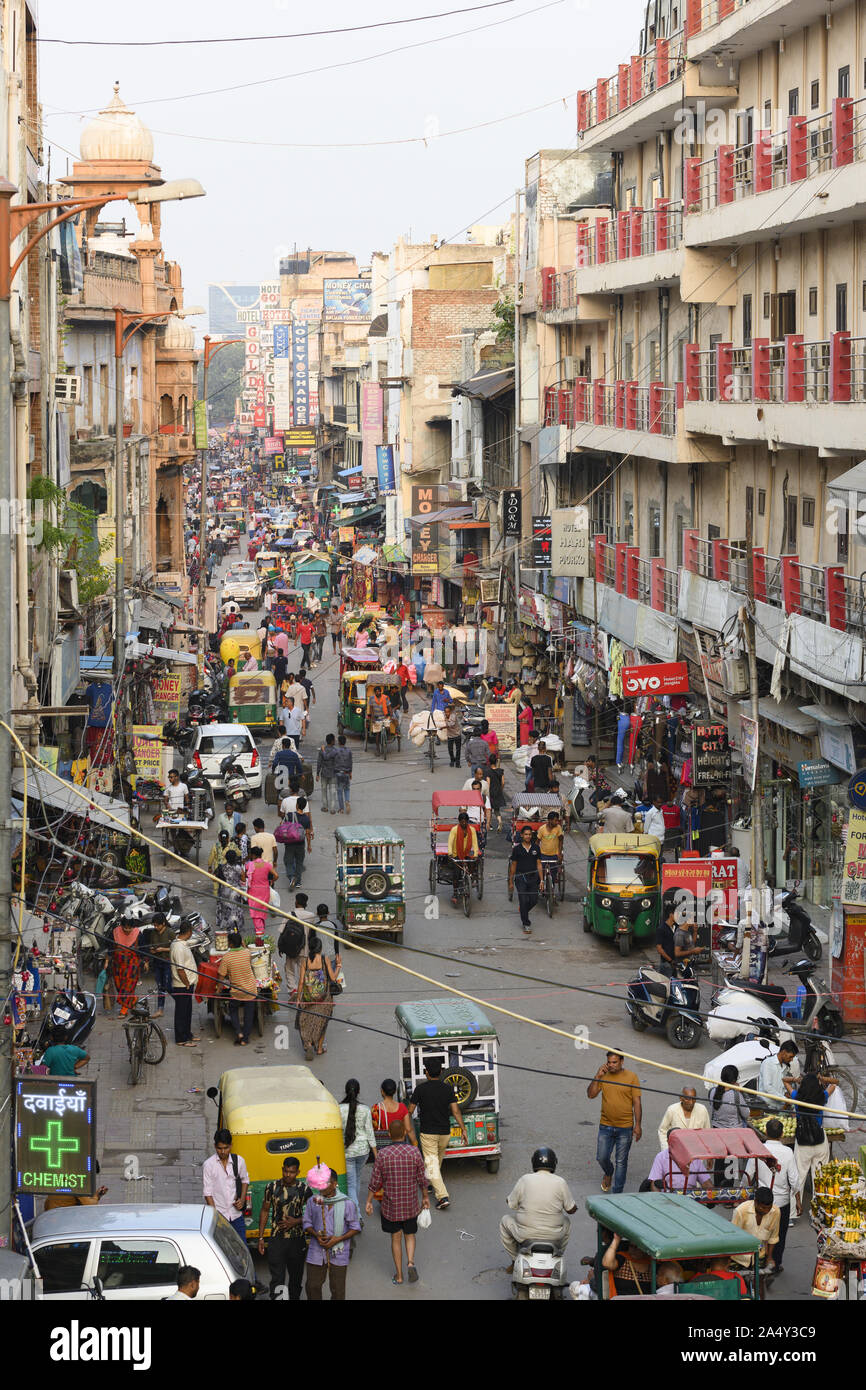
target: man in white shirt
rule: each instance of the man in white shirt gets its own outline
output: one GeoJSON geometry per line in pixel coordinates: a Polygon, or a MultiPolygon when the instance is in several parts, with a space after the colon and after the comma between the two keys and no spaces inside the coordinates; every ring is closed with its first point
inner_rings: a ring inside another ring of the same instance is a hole
{"type": "Polygon", "coordinates": [[[179,772],[175,769],[171,769],[168,774],[168,783],[164,792],[164,801],[166,809],[170,812],[182,812],[186,807],[188,796],[188,790],[186,785],[180,781],[179,772]]]}
{"type": "Polygon", "coordinates": [[[644,834],[658,837],[663,844],[665,837],[666,831],[661,798],[655,798],[652,804],[644,814],[643,820],[644,834]]]}
{"type": "Polygon", "coordinates": [[[287,682],[286,695],[294,700],[298,709],[305,713],[307,705],[307,692],[305,688],[297,679],[295,673],[289,672],[287,675],[287,682]]]}
{"type": "Polygon", "coordinates": [[[791,1200],[795,1200],[797,1217],[802,1214],[802,1198],[798,1168],[792,1150],[781,1142],[783,1129],[780,1119],[772,1118],[767,1121],[765,1146],[779,1164],[779,1169],[773,1173],[765,1162],[759,1160],[757,1165],[759,1185],[771,1188],[774,1205],[779,1209],[780,1219],[779,1236],[775,1249],[776,1273],[781,1273],[786,1239],[791,1213],[791,1200]]]}
{"type": "MultiPolygon", "coordinates": [[[[290,996],[296,996],[299,982],[301,961],[307,957],[308,951],[309,928],[305,926],[303,946],[298,956],[286,960],[287,976],[289,974],[290,996]]],[[[293,916],[306,923],[314,924],[318,921],[316,914],[309,910],[307,893],[299,892],[295,894],[293,916]]]]}
{"type": "Polygon", "coordinates": [[[667,1149],[669,1133],[673,1130],[680,1129],[698,1130],[711,1128],[709,1115],[705,1105],[696,1102],[696,1090],[692,1087],[683,1087],[679,1100],[668,1107],[665,1111],[658,1129],[658,1138],[661,1151],[667,1149]]]}
{"type": "Polygon", "coordinates": [[[243,1214],[249,1183],[249,1176],[243,1156],[232,1153],[232,1134],[225,1128],[217,1130],[214,1136],[215,1153],[203,1163],[203,1195],[206,1204],[215,1208],[235,1229],[242,1238],[246,1240],[246,1228],[243,1214]]]}
{"type": "Polygon", "coordinates": [[[787,1041],[782,1044],[777,1054],[766,1057],[761,1065],[756,1090],[766,1094],[758,1097],[765,1109],[778,1111],[784,1109],[780,1102],[788,1096],[797,1082],[790,1072],[791,1063],[798,1052],[797,1044],[792,1041],[787,1041]],[[766,1095],[778,1097],[778,1101],[767,1100],[766,1095]]]}
{"type": "Polygon", "coordinates": [[[196,1268],[188,1265],[179,1267],[177,1274],[177,1291],[173,1294],[166,1297],[165,1301],[183,1301],[190,1302],[194,1300],[199,1290],[200,1284],[200,1271],[196,1268]]]}
{"type": "Polygon", "coordinates": [[[176,1045],[194,1046],[200,1039],[192,1033],[191,1026],[193,993],[197,983],[198,973],[194,954],[189,943],[193,931],[189,921],[182,921],[175,939],[171,944],[169,954],[171,965],[172,992],[175,1008],[174,1030],[176,1045]]]}
{"type": "Polygon", "coordinates": [[[303,709],[303,704],[297,704],[293,697],[288,696],[284,707],[280,710],[279,721],[283,728],[286,737],[292,741],[296,749],[305,731],[305,721],[303,709]]]}

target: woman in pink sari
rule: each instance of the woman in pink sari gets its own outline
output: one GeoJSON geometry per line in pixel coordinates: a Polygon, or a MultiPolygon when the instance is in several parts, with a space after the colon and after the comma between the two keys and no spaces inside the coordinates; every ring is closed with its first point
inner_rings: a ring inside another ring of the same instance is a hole
{"type": "Polygon", "coordinates": [[[266,915],[269,904],[271,884],[277,881],[272,865],[264,860],[261,846],[253,846],[250,852],[251,856],[246,866],[247,899],[257,940],[264,936],[266,915]]]}
{"type": "Polygon", "coordinates": [[[527,746],[531,741],[530,734],[534,727],[534,713],[530,702],[522,700],[518,718],[518,746],[527,746]]]}

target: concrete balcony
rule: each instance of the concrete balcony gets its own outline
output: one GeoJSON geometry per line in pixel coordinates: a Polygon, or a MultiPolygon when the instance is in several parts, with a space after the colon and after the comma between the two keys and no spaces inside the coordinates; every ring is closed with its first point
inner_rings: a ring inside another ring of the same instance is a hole
{"type": "Polygon", "coordinates": [[[686,53],[690,60],[705,58],[714,55],[740,60],[760,50],[777,44],[784,29],[790,36],[819,20],[823,21],[828,9],[824,0],[704,0],[689,0],[687,7],[686,32],[686,53]]]}
{"type": "Polygon", "coordinates": [[[727,462],[730,454],[725,446],[708,444],[706,440],[690,439],[677,404],[682,392],[680,387],[665,387],[660,381],[641,388],[635,381],[604,382],[581,379],[569,387],[547,389],[544,402],[544,427],[550,432],[543,453],[563,463],[567,454],[584,450],[628,454],[674,463],[727,462]]]}
{"type": "Polygon", "coordinates": [[[866,218],[866,181],[862,178],[866,157],[866,99],[836,98],[831,111],[811,118],[791,117],[785,130],[778,132],[758,131],[749,146],[720,145],[707,160],[686,159],[683,238],[686,248],[715,245],[734,247],[835,224],[866,218]]]}
{"type": "Polygon", "coordinates": [[[738,94],[738,75],[725,64],[724,82],[719,81],[721,74],[713,61],[703,64],[685,62],[682,56],[668,57],[664,69],[657,62],[657,53],[661,43],[669,43],[671,53],[680,41],[673,38],[659,43],[648,54],[632,59],[630,64],[621,64],[616,75],[598,81],[594,89],[578,93],[578,132],[581,150],[621,150],[644,143],[662,130],[672,129],[683,121],[683,111],[695,107],[699,101],[714,107],[726,106],[736,101],[738,94]],[[734,72],[734,80],[728,80],[729,71],[734,72]]]}
{"type": "Polygon", "coordinates": [[[744,349],[726,343],[702,352],[695,344],[686,347],[686,378],[682,411],[688,432],[716,437],[728,444],[763,442],[772,446],[816,449],[820,456],[861,452],[866,426],[866,340],[838,332],[829,340],[805,343],[800,335],[789,335],[784,342],[772,343],[760,338],[744,349]]]}

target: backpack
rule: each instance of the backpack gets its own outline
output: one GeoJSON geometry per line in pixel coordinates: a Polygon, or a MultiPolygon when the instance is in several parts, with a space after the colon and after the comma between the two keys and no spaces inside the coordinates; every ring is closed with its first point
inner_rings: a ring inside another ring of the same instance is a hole
{"type": "Polygon", "coordinates": [[[824,1130],[815,1113],[808,1112],[797,1117],[795,1134],[796,1142],[803,1147],[810,1147],[821,1145],[824,1140],[824,1130]]]}
{"type": "Polygon", "coordinates": [[[277,946],[278,952],[288,959],[296,959],[300,954],[303,948],[305,936],[304,928],[300,924],[290,920],[284,927],[278,939],[277,946]]]}

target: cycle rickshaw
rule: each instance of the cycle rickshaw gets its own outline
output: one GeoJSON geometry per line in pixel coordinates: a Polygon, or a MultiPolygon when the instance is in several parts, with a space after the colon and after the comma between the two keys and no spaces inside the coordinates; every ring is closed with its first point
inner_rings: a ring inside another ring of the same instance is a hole
{"type": "Polygon", "coordinates": [[[387,758],[389,743],[395,742],[399,752],[401,745],[401,726],[400,722],[401,688],[400,678],[395,674],[376,671],[368,676],[366,683],[366,705],[364,723],[364,749],[371,745],[375,747],[377,755],[387,758]],[[389,706],[390,714],[386,718],[378,702],[377,689],[384,696],[389,706]]]}
{"type": "MultiPolygon", "coordinates": [[[[565,809],[558,792],[523,791],[512,796],[511,840],[512,846],[519,842],[523,828],[528,825],[536,836],[545,826],[549,812],[554,811],[560,816],[560,823],[564,834],[566,826],[565,809]]],[[[546,859],[543,863],[540,895],[543,900],[549,917],[553,916],[556,900],[565,901],[565,876],[563,864],[553,865],[546,859]]],[[[509,901],[513,896],[513,889],[509,894],[509,901]]]]}
{"type": "Polygon", "coordinates": [[[453,897],[461,904],[464,915],[469,917],[471,909],[471,892],[473,887],[479,902],[483,895],[484,873],[484,854],[487,832],[485,810],[481,793],[472,789],[462,790],[437,791],[432,794],[432,811],[430,825],[431,858],[429,869],[430,893],[435,895],[437,884],[442,883],[451,886],[453,897]],[[450,857],[448,848],[449,836],[456,824],[460,810],[467,810],[470,824],[476,832],[479,850],[477,859],[458,861],[450,857]]]}

